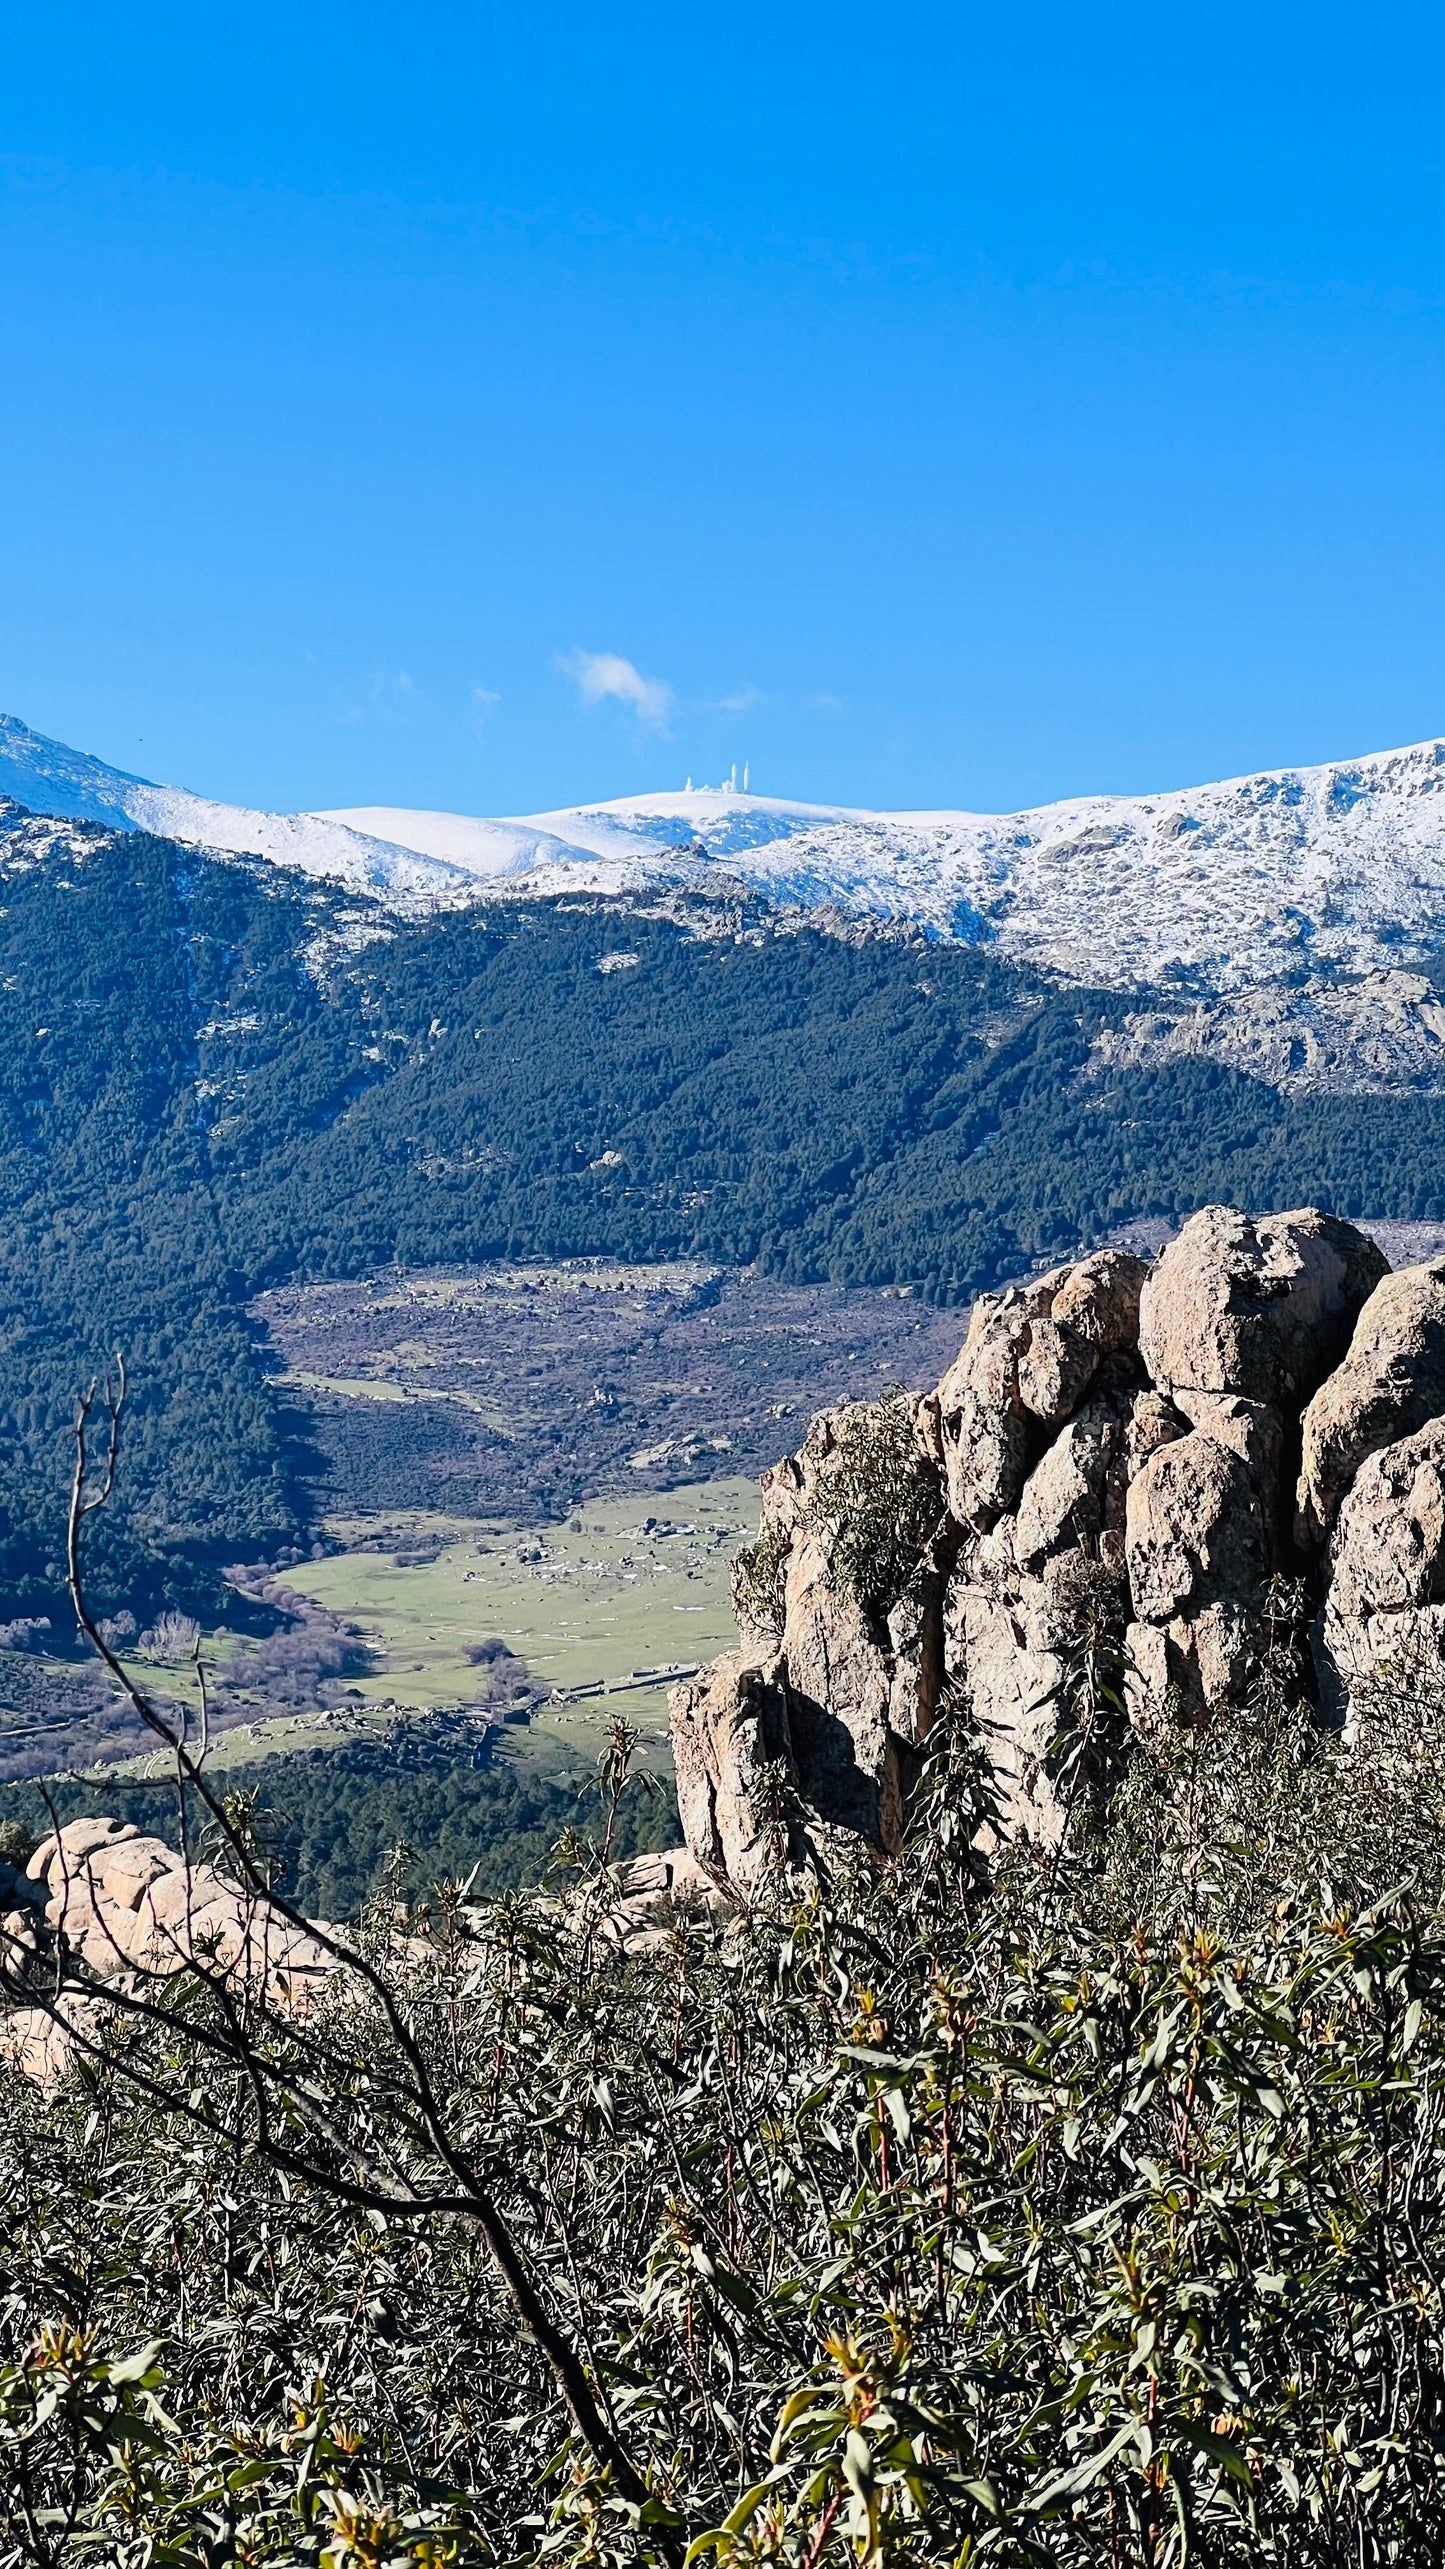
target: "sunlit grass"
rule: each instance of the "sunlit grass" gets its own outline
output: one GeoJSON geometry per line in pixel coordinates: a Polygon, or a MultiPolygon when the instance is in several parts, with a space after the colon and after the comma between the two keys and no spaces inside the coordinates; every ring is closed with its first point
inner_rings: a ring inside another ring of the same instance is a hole
{"type": "MultiPolygon", "coordinates": [[[[562,1524],[539,1530],[415,1511],[331,1523],[327,1531],[348,1548],[289,1570],[284,1582],[361,1631],[377,1656],[376,1673],[356,1681],[356,1691],[369,1703],[457,1705],[473,1700],[477,1683],[467,1645],[499,1634],[541,1684],[566,1690],[601,1680],[613,1687],[638,1669],[705,1661],[736,1638],[728,1585],[732,1555],[756,1525],[757,1493],[752,1481],[726,1479],[655,1493],[590,1500],[562,1524]],[[436,1557],[407,1563],[407,1552],[434,1550],[436,1557]]],[[[531,1746],[586,1744],[620,1708],[649,1739],[666,1736],[666,1681],[655,1686],[541,1710],[526,1735],[531,1746]]]]}

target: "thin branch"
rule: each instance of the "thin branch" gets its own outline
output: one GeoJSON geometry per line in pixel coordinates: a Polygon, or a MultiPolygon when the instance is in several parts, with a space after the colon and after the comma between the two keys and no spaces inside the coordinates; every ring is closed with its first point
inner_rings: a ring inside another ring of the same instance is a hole
{"type": "MultiPolygon", "coordinates": [[[[332,2130],[319,2100],[276,2062],[265,2060],[236,2014],[227,1979],[188,1954],[189,1967],[218,2000],[228,2023],[224,2034],[192,2024],[191,2037],[246,2077],[261,2110],[256,2139],[268,2162],[357,2207],[458,2215],[478,2224],[520,2318],[549,2365],[574,2426],[631,2505],[649,2501],[648,2486],[602,2413],[578,2354],[550,2316],[495,2197],[452,2140],[425,2059],[390,1986],[368,1958],[307,1918],[265,1879],[255,1855],[202,1770],[208,1732],[204,1727],[199,1758],[187,1746],[184,1725],[171,1726],[133,1681],[88,1608],[82,1576],[81,1537],[86,1521],[108,1502],[115,1485],[126,1384],[123,1358],[116,1357],[116,1390],[93,1383],[76,1404],[74,1465],[67,1531],[68,1584],[79,1627],[142,1723],[172,1753],[183,1805],[188,1789],[197,1796],[229,1850],[244,1884],[274,1912],[367,1989],[378,2004],[406,2073],[400,2091],[419,2120],[428,2145],[461,2189],[460,2195],[398,2198],[380,2187],[355,2187],[335,2170],[322,2168],[279,2142],[270,2123],[268,2081],[341,2155],[355,2157],[354,2146],[332,2130]],[[105,1463],[97,1489],[89,1488],[88,1431],[100,1392],[108,1419],[105,1463]]],[[[68,2023],[58,2005],[40,2003],[89,2056],[105,2064],[159,2104],[223,2139],[218,2120],[68,2023]]],[[[175,2024],[169,2011],[104,1984],[80,1984],[84,1992],[115,2008],[175,2024]]],[[[659,2546],[680,2568],[682,2545],[659,2527],[659,2546]]],[[[259,1996],[261,2022],[278,2029],[262,1975],[259,1996]]]]}

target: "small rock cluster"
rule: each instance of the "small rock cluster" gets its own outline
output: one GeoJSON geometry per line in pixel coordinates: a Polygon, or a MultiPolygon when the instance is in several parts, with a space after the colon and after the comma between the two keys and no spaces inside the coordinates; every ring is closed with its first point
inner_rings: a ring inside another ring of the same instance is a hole
{"type": "MultiPolygon", "coordinates": [[[[262,1985],[288,2005],[303,2005],[319,1989],[334,1965],[322,1945],[207,1864],[186,1866],[178,1853],[129,1824],[99,1817],[77,1820],[41,1841],[22,1872],[0,1866],[0,1922],[7,1984],[20,1993],[40,1980],[72,2025],[86,2021],[86,1986],[97,1983],[138,1992],[181,1971],[194,1959],[242,1984],[262,1985]]],[[[46,2080],[61,2074],[73,2047],[53,2006],[20,2005],[0,2021],[0,2051],[11,2065],[46,2080]]]]}
{"type": "Polygon", "coordinates": [[[797,1848],[799,1803],[812,1836],[838,1829],[883,1852],[897,1849],[917,1757],[948,1687],[966,1699],[992,1756],[1008,1825],[1054,1838],[1063,1821],[1047,1768],[1068,1652],[1080,1627],[1080,1598],[1110,1582],[1123,1616],[1130,1718],[1137,1724],[1209,1718],[1248,1686],[1274,1581],[1304,1582],[1311,1596],[1321,1697],[1332,1718],[1347,1719],[1352,1688],[1387,1665],[1445,1664],[1445,1259],[1391,1273],[1382,1251],[1353,1225],[1311,1208],[1259,1217],[1211,1206],[1190,1219],[1153,1265],[1124,1250],[1105,1250],[976,1302],[963,1349],[932,1394],[834,1410],[815,1420],[799,1452],[762,1477],[762,1533],[736,1581],[740,1645],[671,1696],[672,1737],[686,1844],[706,1873],[747,1893],[797,1848]]]}
{"type": "Polygon", "coordinates": [[[735,1915],[734,1905],[726,1889],[715,1882],[686,1847],[644,1853],[613,1868],[614,1893],[599,1923],[599,1940],[607,1946],[630,1955],[667,1944],[678,1920],[735,1915]]]}

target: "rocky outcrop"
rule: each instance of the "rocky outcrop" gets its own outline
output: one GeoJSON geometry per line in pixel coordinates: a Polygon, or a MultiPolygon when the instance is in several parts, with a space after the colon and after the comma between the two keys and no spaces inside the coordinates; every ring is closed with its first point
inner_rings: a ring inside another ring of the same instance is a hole
{"type": "Polygon", "coordinates": [[[1064,1823],[1055,1785],[1083,1619],[1113,1617],[1135,1725],[1207,1720],[1249,1688],[1276,1579],[1313,1582],[1327,1651],[1362,1633],[1371,1670],[1403,1647],[1445,1655],[1445,1260],[1392,1275],[1382,1252],[1353,1225],[1311,1208],[1256,1217],[1213,1206],[1190,1219],[1151,1266],[1125,1250],[1105,1251],[978,1300],[960,1353],[934,1393],[916,1402],[853,1406],[815,1421],[801,1450],[763,1478],[762,1534],[738,1581],[740,1648],[673,1697],[673,1736],[687,1844],[700,1865],[752,1895],[821,1831],[842,1830],[884,1854],[898,1847],[916,1759],[947,1688],[964,1697],[992,1756],[1004,1824],[1050,1838],[1064,1823]]]}
{"type": "Polygon", "coordinates": [[[1411,1090],[1431,1096],[1445,1092],[1445,1006],[1433,981],[1423,973],[1386,969],[1343,980],[1320,976],[1304,987],[1256,988],[1210,1002],[1203,1000],[1178,1012],[1162,1008],[1133,1012],[1094,1039],[1092,1075],[1192,1059],[1219,1061],[1287,1094],[1396,1095],[1411,1090]]]}
{"type": "Polygon", "coordinates": [[[1133,1616],[1126,1633],[1133,1704],[1142,1719],[1173,1705],[1194,1716],[1220,1705],[1240,1683],[1271,1566],[1271,1548],[1258,1475],[1237,1445],[1197,1428],[1153,1454],[1129,1486],[1126,1525],[1126,1563],[1133,1616]]]}
{"type": "Polygon", "coordinates": [[[1344,1360],[1309,1402],[1302,1421],[1302,1459],[1298,1490],[1298,1533],[1302,1543],[1322,1542],[1332,1529],[1342,1501],[1366,1457],[1445,1412],[1445,1258],[1387,1275],[1365,1302],[1344,1360]]]}
{"type": "Polygon", "coordinates": [[[666,1943],[678,1925],[703,1918],[726,1919],[736,1915],[738,1904],[712,1868],[705,1869],[687,1847],[647,1853],[614,1867],[615,1895],[595,1930],[601,1944],[626,1954],[636,1954],[666,1943]]]}
{"type": "MultiPolygon", "coordinates": [[[[12,1903],[0,1921],[7,1987],[23,1997],[27,1981],[42,1978],[49,1998],[59,1997],[76,2022],[88,2021],[93,2012],[84,1992],[93,1983],[147,1991],[198,1964],[238,1985],[262,1989],[288,2008],[311,2004],[334,1966],[323,1946],[258,1897],[204,1864],[189,1866],[160,1840],[142,1835],[134,1825],[100,1817],[77,1820],[40,1842],[21,1877],[11,1874],[6,1896],[12,1903]]],[[[21,2004],[0,2022],[0,2052],[11,2064],[43,2077],[60,2074],[72,2047],[51,2008],[21,2004]]]]}
{"type": "Polygon", "coordinates": [[[792,1763],[785,1676],[779,1654],[762,1666],[748,1665],[740,1651],[722,1655],[701,1678],[676,1687],[670,1700],[671,1732],[679,1808],[687,1846],[705,1873],[749,1891],[790,1853],[786,1815],[780,1807],[774,1779],[792,1763]]]}
{"type": "Polygon", "coordinates": [[[1331,1548],[1331,1570],[1323,1626],[1328,1660],[1349,1694],[1374,1679],[1407,1690],[1445,1662],[1445,1417],[1437,1417],[1423,1428],[1383,1447],[1365,1460],[1343,1502],[1331,1548]]]}
{"type": "Polygon", "coordinates": [[[1042,1450],[1041,1429],[1059,1425],[1074,1410],[1102,1362],[1136,1340],[1144,1263],[1126,1251],[1107,1251],[999,1295],[983,1295],[975,1306],[964,1348],[937,1389],[950,1508],[958,1521],[982,1530],[1016,1504],[1031,1460],[1042,1450]]]}
{"type": "Polygon", "coordinates": [[[1208,1207],[1193,1217],[1165,1249],[1140,1295],[1139,1352],[1152,1382],[1179,1405],[1182,1394],[1233,1395],[1281,1410],[1301,1407],[1344,1353],[1357,1315],[1370,1292],[1388,1269],[1384,1254],[1354,1226],[1312,1209],[1252,1219],[1230,1208],[1208,1207]]]}
{"type": "Polygon", "coordinates": [[[900,1843],[908,1784],[946,1680],[942,1598],[957,1539],[945,1498],[938,1404],[897,1398],[880,1404],[852,1404],[814,1420],[802,1448],[763,1476],[760,1534],[734,1581],[741,1647],[672,1692],[671,1727],[680,1810],[688,1847],[712,1875],[748,1893],[802,1848],[798,1811],[805,1806],[815,1835],[835,1831],[887,1851],[900,1843]]]}
{"type": "Polygon", "coordinates": [[[1104,1359],[1132,1348],[1138,1335],[1140,1297],[1146,1271],[1141,1260],[1129,1251],[1107,1250],[1058,1271],[1046,1315],[1034,1326],[1019,1361],[1019,1390],[1027,1410],[1050,1426],[1071,1415],[1104,1359]]]}

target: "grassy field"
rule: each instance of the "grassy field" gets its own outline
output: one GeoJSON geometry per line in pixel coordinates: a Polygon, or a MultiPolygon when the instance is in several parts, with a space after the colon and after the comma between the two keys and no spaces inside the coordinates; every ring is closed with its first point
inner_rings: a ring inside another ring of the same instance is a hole
{"type": "MultiPolygon", "coordinates": [[[[356,1681],[356,1691],[371,1704],[462,1706],[474,1698],[478,1681],[466,1647],[496,1634],[523,1659],[535,1680],[564,1692],[601,1684],[614,1691],[636,1672],[705,1661],[736,1638],[728,1587],[732,1555],[756,1528],[757,1492],[752,1481],[729,1479],[676,1488],[663,1498],[633,1496],[590,1501],[566,1523],[540,1531],[411,1512],[329,1526],[345,1549],[287,1572],[285,1582],[361,1630],[377,1657],[377,1673],[356,1681]]],[[[644,1733],[652,1757],[665,1755],[667,1686],[665,1680],[542,1707],[514,1738],[515,1752],[552,1762],[558,1752],[590,1758],[619,1710],[644,1733]]]]}
{"type": "MultiPolygon", "coordinates": [[[[753,1481],[732,1477],[651,1494],[590,1500],[566,1522],[543,1529],[415,1511],[329,1522],[328,1533],[342,1548],[286,1572],[281,1583],[320,1604],[363,1636],[374,1658],[374,1673],[348,1681],[349,1703],[323,1712],[257,1716],[214,1737],[210,1763],[218,1772],[279,1753],[337,1745],[394,1724],[397,1711],[466,1708],[486,1692],[467,1646],[497,1636],[525,1663],[526,1677],[563,1699],[539,1703],[528,1722],[505,1728],[503,1752],[511,1761],[557,1775],[592,1763],[619,1712],[642,1733],[642,1753],[657,1771],[669,1771],[666,1673],[652,1685],[631,1683],[637,1673],[703,1663],[735,1640],[729,1577],[735,1550],[756,1531],[758,1495],[753,1481]]],[[[196,1682],[190,1666],[129,1661],[138,1683],[196,1707],[196,1682]]],[[[252,1644],[225,1634],[206,1653],[231,1683],[244,1689],[252,1644]]],[[[115,1771],[142,1776],[169,1770],[165,1753],[141,1752],[115,1771]]]]}

